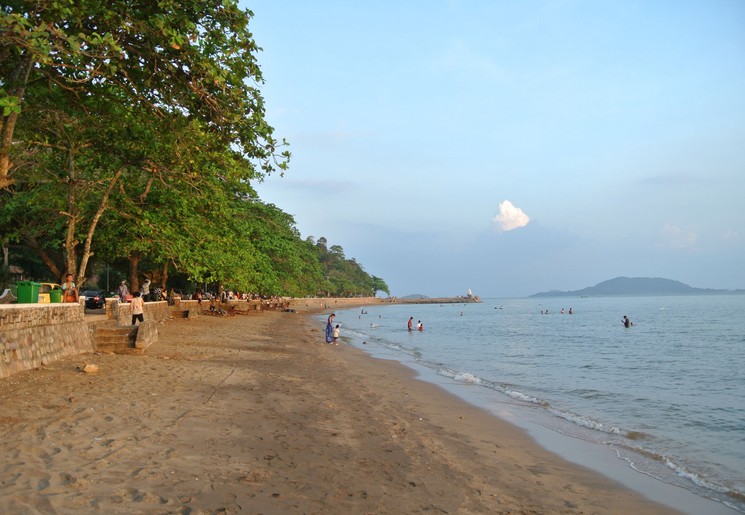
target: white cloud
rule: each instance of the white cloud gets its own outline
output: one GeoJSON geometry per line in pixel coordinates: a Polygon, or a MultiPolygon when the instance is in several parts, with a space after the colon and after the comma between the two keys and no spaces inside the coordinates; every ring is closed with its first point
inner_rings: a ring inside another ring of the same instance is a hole
{"type": "Polygon", "coordinates": [[[697,235],[691,231],[685,230],[675,225],[665,224],[660,228],[660,244],[664,247],[676,250],[684,250],[689,251],[696,250],[697,235]]]}
{"type": "Polygon", "coordinates": [[[515,206],[508,200],[504,200],[499,205],[499,214],[492,219],[492,222],[500,231],[505,232],[529,225],[530,217],[519,208],[515,206]]]}

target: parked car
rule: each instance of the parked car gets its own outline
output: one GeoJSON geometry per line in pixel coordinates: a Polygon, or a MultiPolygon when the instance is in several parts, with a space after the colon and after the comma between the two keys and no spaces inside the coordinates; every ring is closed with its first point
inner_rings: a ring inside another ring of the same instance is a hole
{"type": "Polygon", "coordinates": [[[61,291],[61,285],[54,283],[40,283],[39,291],[38,296],[37,303],[50,303],[50,291],[54,289],[61,291]]]}
{"type": "Polygon", "coordinates": [[[103,291],[93,291],[89,290],[81,293],[81,297],[85,297],[85,308],[90,309],[102,309],[105,305],[105,297],[103,291]]]}

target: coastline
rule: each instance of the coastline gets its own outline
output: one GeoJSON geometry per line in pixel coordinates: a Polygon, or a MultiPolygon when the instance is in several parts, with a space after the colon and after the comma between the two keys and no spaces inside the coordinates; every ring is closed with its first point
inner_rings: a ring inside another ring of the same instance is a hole
{"type": "Polygon", "coordinates": [[[583,467],[568,462],[541,447],[521,429],[461,400],[435,385],[416,379],[415,372],[401,364],[376,359],[350,345],[324,345],[314,314],[269,312],[235,317],[171,321],[160,326],[161,339],[141,356],[79,355],[0,381],[0,427],[4,481],[0,486],[0,511],[151,513],[182,512],[223,513],[393,513],[435,510],[459,513],[488,512],[521,513],[672,513],[676,512],[583,467]],[[99,373],[91,376],[81,371],[86,362],[98,365],[99,373]]]}

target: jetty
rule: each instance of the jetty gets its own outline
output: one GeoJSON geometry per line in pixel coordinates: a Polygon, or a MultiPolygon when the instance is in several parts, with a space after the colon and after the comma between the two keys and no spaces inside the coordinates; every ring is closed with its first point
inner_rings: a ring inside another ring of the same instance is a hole
{"type": "Polygon", "coordinates": [[[385,299],[382,300],[382,303],[403,304],[452,304],[475,303],[481,303],[480,297],[471,295],[471,296],[450,297],[432,298],[398,298],[394,297],[385,299]]]}

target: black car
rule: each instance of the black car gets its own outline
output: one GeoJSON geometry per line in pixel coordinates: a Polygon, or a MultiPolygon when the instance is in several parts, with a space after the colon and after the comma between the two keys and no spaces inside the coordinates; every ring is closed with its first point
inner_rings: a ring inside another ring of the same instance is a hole
{"type": "Polygon", "coordinates": [[[102,309],[105,305],[105,301],[104,292],[100,291],[83,291],[80,295],[81,297],[85,297],[85,308],[90,309],[102,309]]]}

